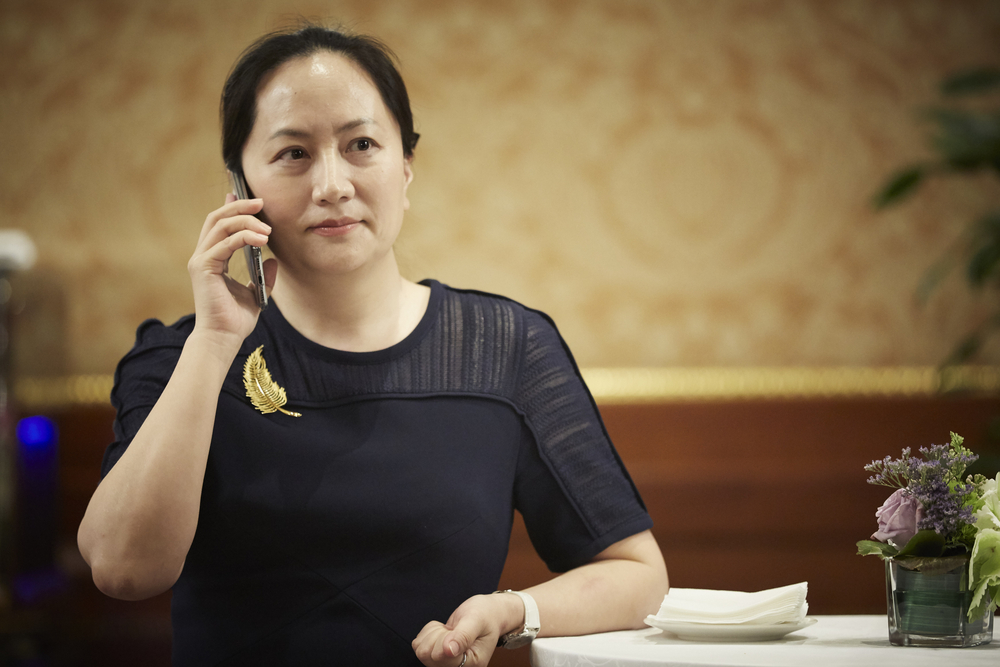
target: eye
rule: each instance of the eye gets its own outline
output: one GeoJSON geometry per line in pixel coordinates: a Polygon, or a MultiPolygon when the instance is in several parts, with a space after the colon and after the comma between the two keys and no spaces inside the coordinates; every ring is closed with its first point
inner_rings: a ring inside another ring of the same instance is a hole
{"type": "Polygon", "coordinates": [[[281,152],[276,159],[280,161],[299,161],[305,159],[307,155],[306,151],[301,148],[290,148],[281,152]]]}
{"type": "Polygon", "coordinates": [[[354,141],[349,148],[349,150],[363,152],[371,150],[374,146],[373,140],[367,138],[359,138],[354,141]]]}

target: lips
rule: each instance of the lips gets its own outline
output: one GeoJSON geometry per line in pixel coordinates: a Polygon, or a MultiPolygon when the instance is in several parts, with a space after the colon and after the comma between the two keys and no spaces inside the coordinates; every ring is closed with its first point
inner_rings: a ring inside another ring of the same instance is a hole
{"type": "Polygon", "coordinates": [[[359,225],[362,222],[348,217],[337,219],[329,219],[308,228],[309,231],[322,236],[334,236],[343,235],[348,233],[359,225]]]}

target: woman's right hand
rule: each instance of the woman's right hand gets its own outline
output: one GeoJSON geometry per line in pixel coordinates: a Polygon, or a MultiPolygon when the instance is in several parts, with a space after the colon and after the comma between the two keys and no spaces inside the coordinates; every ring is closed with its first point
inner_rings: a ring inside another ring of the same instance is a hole
{"type": "MultiPolygon", "coordinates": [[[[262,199],[237,200],[233,194],[227,194],[225,204],[208,215],[203,226],[196,249],[188,264],[194,294],[196,318],[195,329],[210,334],[218,334],[225,338],[232,338],[238,346],[254,328],[260,312],[251,288],[233,279],[227,272],[229,259],[246,245],[265,246],[272,228],[254,216],[263,209],[262,199]]],[[[276,259],[268,259],[264,264],[264,277],[268,293],[273,286],[277,269],[276,259]]]]}
{"type": "MultiPolygon", "coordinates": [[[[262,210],[262,200],[238,200],[228,194],[225,204],[207,216],[195,251],[188,264],[195,299],[196,319],[166,386],[125,452],[99,485],[91,499],[78,532],[78,545],[99,589],[116,598],[134,600],[147,598],[169,589],[179,578],[197,529],[201,497],[221,388],[241,344],[254,328],[259,312],[252,290],[226,275],[229,258],[247,245],[265,246],[271,227],[253,216],[262,210]]],[[[277,269],[277,260],[271,259],[263,265],[267,289],[273,286],[277,269]]]]}

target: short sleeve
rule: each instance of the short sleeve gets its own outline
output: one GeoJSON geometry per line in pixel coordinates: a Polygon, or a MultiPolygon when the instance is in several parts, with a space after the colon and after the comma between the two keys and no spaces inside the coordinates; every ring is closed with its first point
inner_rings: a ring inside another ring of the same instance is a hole
{"type": "Polygon", "coordinates": [[[116,417],[113,425],[115,440],[105,451],[101,474],[103,478],[118,461],[129,445],[162,393],[174,370],[193,322],[193,316],[189,316],[168,327],[156,319],[144,321],[137,330],[135,345],[117,365],[111,397],[111,402],[116,411],[116,417]]]}
{"type": "Polygon", "coordinates": [[[639,494],[612,444],[592,398],[567,347],[552,322],[542,313],[528,310],[526,326],[526,352],[515,402],[523,414],[535,446],[525,453],[523,446],[514,501],[524,517],[532,541],[539,553],[553,571],[564,571],[585,563],[611,544],[651,527],[652,523],[639,494]]]}

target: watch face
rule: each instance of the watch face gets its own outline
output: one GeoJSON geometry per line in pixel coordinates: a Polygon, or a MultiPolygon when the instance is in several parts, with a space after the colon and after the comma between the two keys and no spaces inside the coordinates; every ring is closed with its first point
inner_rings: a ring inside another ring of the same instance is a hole
{"type": "Polygon", "coordinates": [[[527,626],[519,632],[512,632],[506,635],[502,635],[497,645],[510,649],[514,649],[529,644],[538,634],[540,628],[527,626]]]}
{"type": "Polygon", "coordinates": [[[515,649],[526,645],[530,643],[534,637],[534,636],[526,631],[521,632],[516,634],[512,633],[505,636],[502,641],[502,647],[509,649],[515,649]]]}

